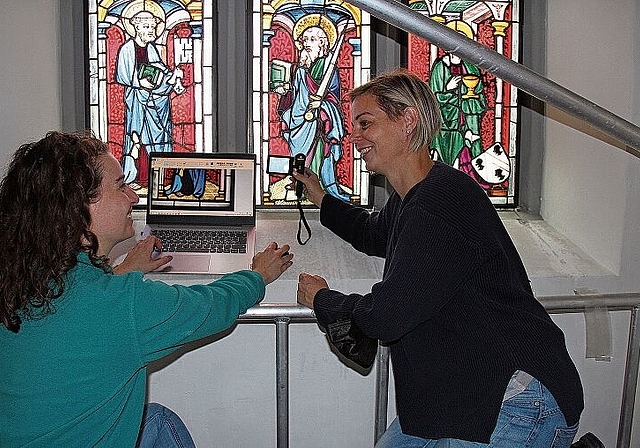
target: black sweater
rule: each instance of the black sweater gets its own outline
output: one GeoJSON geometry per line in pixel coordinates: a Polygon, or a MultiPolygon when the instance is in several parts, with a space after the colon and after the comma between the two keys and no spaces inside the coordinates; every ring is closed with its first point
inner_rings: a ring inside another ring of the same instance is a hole
{"type": "Polygon", "coordinates": [[[482,189],[468,175],[437,162],[426,178],[410,190],[403,201],[395,192],[379,212],[370,212],[326,195],[321,205],[321,223],[361,252],[385,258],[383,279],[374,285],[369,294],[344,294],[330,289],[318,291],[313,307],[320,324],[324,326],[341,317],[351,316],[366,334],[389,344],[395,382],[397,412],[403,432],[428,439],[453,438],[488,443],[494,428],[509,379],[516,370],[528,372],[548,388],[560,406],[568,425],[576,424],[583,408],[583,391],[578,373],[567,351],[563,334],[533,295],[524,266],[494,207],[482,189]]]}

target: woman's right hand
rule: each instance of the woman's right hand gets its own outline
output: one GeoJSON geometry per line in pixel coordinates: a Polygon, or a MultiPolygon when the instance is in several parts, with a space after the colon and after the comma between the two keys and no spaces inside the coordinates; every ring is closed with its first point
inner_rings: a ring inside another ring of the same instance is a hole
{"type": "Polygon", "coordinates": [[[326,193],[323,189],[316,174],[308,168],[305,168],[305,173],[299,173],[294,170],[292,176],[295,180],[304,184],[303,192],[306,197],[319,208],[326,193]]]}
{"type": "Polygon", "coordinates": [[[143,240],[138,241],[134,247],[128,252],[124,260],[112,269],[115,274],[122,274],[134,271],[140,271],[144,273],[148,273],[153,271],[160,270],[172,260],[171,256],[161,254],[162,244],[158,238],[150,235],[143,240]]]}
{"type": "Polygon", "coordinates": [[[251,268],[252,270],[261,274],[264,280],[265,284],[269,284],[275,280],[294,263],[292,262],[293,254],[289,252],[290,246],[286,244],[279,248],[277,242],[272,242],[262,251],[256,253],[253,258],[251,268]]]}

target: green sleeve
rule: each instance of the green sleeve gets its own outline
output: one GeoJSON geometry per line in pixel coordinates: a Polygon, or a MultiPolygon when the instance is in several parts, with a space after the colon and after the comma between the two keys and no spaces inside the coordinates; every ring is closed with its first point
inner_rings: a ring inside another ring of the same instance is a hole
{"type": "Polygon", "coordinates": [[[187,286],[179,285],[168,285],[163,282],[148,280],[141,281],[134,276],[124,280],[131,283],[124,288],[131,291],[130,308],[131,325],[137,337],[141,356],[145,363],[160,359],[185,344],[223,331],[231,327],[235,322],[237,317],[264,297],[265,285],[261,275],[253,271],[246,270],[229,274],[209,284],[187,286]]]}

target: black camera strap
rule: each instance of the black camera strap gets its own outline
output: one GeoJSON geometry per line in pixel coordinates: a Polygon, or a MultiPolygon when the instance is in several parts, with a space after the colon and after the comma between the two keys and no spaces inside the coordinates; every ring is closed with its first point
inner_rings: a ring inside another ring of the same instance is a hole
{"type": "Polygon", "coordinates": [[[297,240],[300,245],[304,245],[310,240],[311,236],[311,230],[305,217],[303,208],[301,203],[301,199],[297,198],[296,202],[299,213],[299,219],[297,235],[297,240]],[[307,238],[302,242],[301,235],[301,230],[304,223],[307,234],[307,238]]]}

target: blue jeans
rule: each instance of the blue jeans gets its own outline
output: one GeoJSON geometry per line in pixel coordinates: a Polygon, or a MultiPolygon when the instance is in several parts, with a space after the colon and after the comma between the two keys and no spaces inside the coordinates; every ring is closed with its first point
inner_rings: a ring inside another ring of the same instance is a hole
{"type": "Polygon", "coordinates": [[[534,378],[529,384],[526,389],[515,396],[504,401],[501,408],[496,426],[491,436],[489,444],[447,438],[447,439],[430,440],[403,434],[400,425],[398,418],[394,420],[376,444],[374,448],[478,448],[482,447],[495,448],[569,448],[578,429],[578,423],[570,427],[567,426],[564,416],[550,392],[539,381],[534,378]]]}
{"type": "Polygon", "coordinates": [[[178,415],[169,409],[157,403],[149,403],[145,407],[141,429],[138,437],[137,448],[195,448],[195,445],[191,437],[187,428],[178,415]]]}

